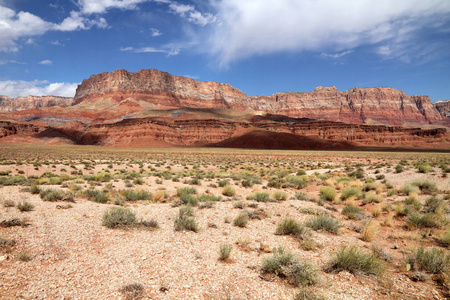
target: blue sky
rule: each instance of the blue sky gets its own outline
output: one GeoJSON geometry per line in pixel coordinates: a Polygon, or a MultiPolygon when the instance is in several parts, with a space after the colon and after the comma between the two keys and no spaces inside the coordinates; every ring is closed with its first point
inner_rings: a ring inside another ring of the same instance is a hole
{"type": "Polygon", "coordinates": [[[14,96],[39,95],[73,96],[77,85],[90,75],[122,69],[134,72],[141,69],[154,68],[176,75],[185,76],[204,81],[226,82],[250,95],[268,95],[278,92],[312,91],[316,86],[335,86],[342,91],[355,87],[387,86],[402,90],[411,95],[420,94],[429,95],[432,101],[450,99],[450,0],[207,0],[0,0],[0,95],[14,96]]]}

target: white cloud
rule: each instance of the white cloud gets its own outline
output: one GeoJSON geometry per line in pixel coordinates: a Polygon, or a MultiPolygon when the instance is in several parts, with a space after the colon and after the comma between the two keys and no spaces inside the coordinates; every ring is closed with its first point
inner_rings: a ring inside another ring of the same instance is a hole
{"type": "Polygon", "coordinates": [[[107,24],[105,18],[89,19],[74,11],[71,12],[69,17],[63,20],[61,24],[56,24],[45,21],[39,17],[24,11],[17,13],[10,9],[0,5],[0,52],[14,52],[18,51],[17,41],[23,38],[27,38],[26,43],[34,43],[32,36],[39,36],[50,30],[61,31],[69,31],[85,29],[89,29],[93,26],[96,26],[100,28],[106,28],[107,24]]]}
{"type": "Polygon", "coordinates": [[[161,31],[155,28],[150,28],[150,30],[152,34],[153,37],[161,36],[163,34],[160,32],[161,31]]]}
{"type": "Polygon", "coordinates": [[[150,47],[141,47],[137,48],[133,47],[124,47],[120,48],[120,51],[130,52],[137,53],[166,53],[168,57],[169,56],[174,56],[179,54],[182,48],[188,47],[186,45],[184,46],[180,44],[172,43],[173,44],[168,44],[164,45],[160,48],[150,47]]]}
{"type": "Polygon", "coordinates": [[[321,55],[322,56],[327,58],[331,58],[335,59],[340,58],[349,54],[353,53],[355,51],[351,50],[347,50],[349,51],[345,51],[338,53],[334,53],[332,54],[323,52],[321,55]]]}
{"type": "Polygon", "coordinates": [[[31,81],[15,81],[10,80],[6,81],[0,81],[0,95],[3,95],[11,97],[26,96],[32,95],[36,96],[40,96],[49,95],[56,96],[73,97],[75,93],[78,83],[50,83],[47,81],[41,81],[37,80],[31,81]]]}
{"type": "Polygon", "coordinates": [[[36,16],[26,12],[22,12],[17,13],[11,9],[0,5],[0,51],[15,52],[19,50],[15,42],[18,39],[22,37],[28,37],[37,35],[41,35],[52,28],[52,24],[43,20],[36,16]]]}
{"type": "MultiPolygon", "coordinates": [[[[101,13],[105,13],[109,9],[113,8],[126,9],[135,9],[138,4],[149,1],[150,0],[78,0],[78,3],[81,8],[81,12],[85,14],[101,13]]],[[[163,2],[162,0],[157,2],[163,2]]]]}
{"type": "Polygon", "coordinates": [[[226,65],[233,61],[254,55],[271,53],[283,51],[298,52],[304,51],[339,52],[363,45],[375,45],[388,42],[404,43],[414,38],[417,31],[424,26],[433,26],[438,23],[449,19],[450,9],[450,0],[395,0],[327,0],[305,1],[281,0],[255,0],[251,1],[233,0],[218,0],[215,5],[220,19],[209,36],[212,53],[218,57],[221,64],[226,65]]]}
{"type": "Polygon", "coordinates": [[[21,62],[13,60],[8,60],[4,61],[0,61],[0,65],[9,64],[26,64],[25,62],[21,62]]]}
{"type": "Polygon", "coordinates": [[[187,5],[181,4],[174,2],[172,2],[169,6],[169,7],[173,13],[181,16],[182,17],[187,19],[188,21],[198,25],[204,26],[208,24],[216,22],[217,19],[218,18],[210,13],[206,13],[202,14],[201,12],[197,11],[193,5],[187,5]]]}
{"type": "Polygon", "coordinates": [[[46,65],[52,65],[53,62],[50,60],[44,60],[40,62],[39,63],[39,64],[46,65]]]}

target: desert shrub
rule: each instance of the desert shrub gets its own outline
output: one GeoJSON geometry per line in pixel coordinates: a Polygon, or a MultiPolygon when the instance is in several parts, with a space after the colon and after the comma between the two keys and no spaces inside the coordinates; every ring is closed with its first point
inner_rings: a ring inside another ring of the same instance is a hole
{"type": "Polygon", "coordinates": [[[30,188],[30,193],[33,194],[39,194],[41,190],[38,185],[32,185],[30,188]]]}
{"type": "Polygon", "coordinates": [[[159,190],[156,192],[155,193],[153,198],[155,202],[164,202],[165,200],[168,196],[165,190],[159,190]]]}
{"type": "Polygon", "coordinates": [[[304,286],[311,285],[317,283],[318,279],[318,269],[313,265],[307,262],[303,262],[297,257],[290,253],[286,251],[281,247],[280,247],[273,250],[273,255],[264,258],[262,264],[262,271],[269,273],[273,273],[279,276],[286,277],[289,281],[298,286],[304,286]]]}
{"type": "Polygon", "coordinates": [[[33,259],[33,255],[27,252],[21,252],[17,254],[17,259],[23,262],[28,262],[32,260],[33,259]]]}
{"type": "Polygon", "coordinates": [[[302,224],[291,218],[284,218],[277,226],[277,228],[275,234],[280,235],[291,235],[303,239],[309,236],[310,236],[310,230],[305,226],[302,224]]]}
{"type": "Polygon", "coordinates": [[[143,297],[144,288],[142,284],[138,284],[136,283],[134,284],[129,284],[124,286],[119,290],[122,294],[125,299],[128,300],[133,300],[142,299],[143,297]]]}
{"type": "Polygon", "coordinates": [[[4,238],[0,236],[0,250],[4,252],[9,252],[11,248],[15,246],[16,242],[15,240],[7,239],[9,238],[4,238]]]}
{"type": "Polygon", "coordinates": [[[364,210],[358,207],[351,205],[347,205],[349,206],[344,207],[341,213],[350,219],[354,220],[358,220],[362,219],[365,215],[364,210]]]}
{"type": "Polygon", "coordinates": [[[348,174],[350,177],[354,177],[358,179],[361,179],[365,177],[364,171],[360,169],[356,170],[358,171],[354,171],[348,174]]]}
{"type": "Polygon", "coordinates": [[[366,192],[373,190],[376,190],[377,186],[376,183],[372,182],[367,182],[363,184],[362,189],[365,193],[366,192]]]}
{"type": "Polygon", "coordinates": [[[320,198],[323,200],[329,201],[333,201],[335,199],[336,195],[336,191],[333,187],[327,186],[320,188],[320,198]]]}
{"type": "Polygon", "coordinates": [[[157,220],[153,219],[148,220],[150,221],[141,221],[137,224],[147,229],[154,229],[159,228],[159,224],[158,224],[157,220]]]}
{"type": "Polygon", "coordinates": [[[133,184],[137,185],[141,185],[144,184],[144,180],[141,178],[136,178],[133,180],[133,184]]]}
{"type": "Polygon", "coordinates": [[[238,202],[233,203],[233,207],[235,208],[242,209],[246,207],[246,203],[242,201],[238,201],[238,202]]]}
{"type": "Polygon", "coordinates": [[[218,182],[219,187],[226,187],[224,186],[229,185],[230,182],[227,180],[222,180],[218,182]]]}
{"type": "Polygon", "coordinates": [[[255,191],[255,192],[247,196],[246,200],[254,200],[258,202],[265,202],[269,201],[270,197],[270,196],[269,192],[265,191],[255,191]]]}
{"type": "Polygon", "coordinates": [[[364,225],[361,231],[361,239],[366,242],[368,242],[372,241],[375,237],[379,230],[379,224],[377,221],[371,220],[364,224],[364,225]]]}
{"type": "Polygon", "coordinates": [[[8,199],[7,199],[3,201],[3,206],[6,207],[14,207],[16,205],[15,202],[15,201],[8,199]]]}
{"type": "Polygon", "coordinates": [[[233,220],[233,225],[239,227],[246,227],[247,224],[249,219],[248,213],[244,211],[244,212],[239,213],[237,217],[233,220]]]}
{"type": "Polygon", "coordinates": [[[402,193],[408,195],[411,193],[419,191],[419,188],[411,183],[406,183],[402,186],[401,191],[402,193]]]}
{"type": "Polygon", "coordinates": [[[181,196],[183,194],[196,194],[197,192],[197,190],[193,187],[179,187],[181,188],[177,188],[177,196],[181,196]]]}
{"type": "Polygon", "coordinates": [[[21,185],[31,185],[32,183],[32,181],[31,180],[26,178],[22,175],[18,175],[16,176],[0,177],[0,186],[4,186],[21,185]]]}
{"type": "Polygon", "coordinates": [[[408,229],[413,230],[419,228],[440,228],[444,225],[445,221],[444,219],[439,216],[435,214],[429,213],[422,215],[416,212],[413,212],[409,214],[407,221],[407,225],[408,229]]]}
{"type": "Polygon", "coordinates": [[[106,203],[109,201],[109,197],[108,194],[102,191],[97,190],[93,189],[89,189],[85,191],[84,192],[85,196],[90,200],[99,203],[106,203]]]}
{"type": "Polygon", "coordinates": [[[389,189],[387,192],[387,196],[394,196],[398,194],[396,190],[394,189],[389,189]]]}
{"type": "Polygon", "coordinates": [[[222,200],[222,196],[217,196],[210,194],[209,194],[204,193],[197,196],[197,200],[201,202],[215,202],[220,201],[222,200]]]}
{"type": "Polygon", "coordinates": [[[136,216],[134,212],[127,208],[123,208],[119,207],[121,208],[111,208],[103,213],[102,224],[107,227],[110,228],[116,228],[121,227],[132,226],[136,224],[136,216]]]}
{"type": "Polygon", "coordinates": [[[384,266],[382,262],[375,254],[371,254],[366,252],[357,246],[350,246],[346,247],[341,247],[337,252],[331,259],[329,264],[328,271],[335,271],[339,272],[345,270],[355,274],[361,273],[369,275],[379,275],[384,272],[384,266]]]}
{"type": "Polygon", "coordinates": [[[199,205],[198,204],[198,199],[191,194],[186,193],[182,193],[179,197],[180,197],[180,199],[184,205],[195,206],[199,205]]]}
{"type": "Polygon", "coordinates": [[[179,211],[175,219],[174,223],[174,227],[176,231],[190,231],[197,232],[198,230],[198,224],[196,223],[192,207],[188,206],[182,206],[184,207],[180,207],[179,211]]]}
{"type": "Polygon", "coordinates": [[[287,200],[287,193],[283,191],[277,190],[278,191],[274,191],[272,195],[273,198],[278,201],[283,201],[287,200]]]}
{"type": "Polygon", "coordinates": [[[219,250],[219,260],[224,261],[228,260],[230,257],[232,249],[232,247],[230,244],[226,243],[222,244],[221,243],[219,250]]]}
{"type": "Polygon", "coordinates": [[[426,213],[446,213],[448,209],[448,207],[444,200],[441,199],[435,196],[432,196],[426,200],[425,205],[423,211],[426,213]]]}
{"type": "Polygon", "coordinates": [[[323,297],[324,296],[319,295],[317,291],[313,290],[310,288],[302,288],[300,291],[295,294],[293,300],[323,300],[327,299],[323,297]]]}
{"type": "Polygon", "coordinates": [[[308,195],[306,193],[300,192],[296,192],[295,194],[295,198],[298,200],[306,200],[308,199],[308,195]]]}
{"type": "Polygon", "coordinates": [[[224,186],[222,191],[222,195],[230,197],[235,195],[236,193],[235,189],[231,185],[227,185],[225,186],[224,186]]]}
{"type": "Polygon", "coordinates": [[[417,165],[418,172],[419,171],[421,173],[427,173],[431,170],[431,166],[427,163],[426,162],[422,162],[417,165]]]}
{"type": "Polygon", "coordinates": [[[8,169],[6,170],[4,170],[0,171],[0,176],[6,176],[10,174],[11,172],[12,174],[12,171],[8,169]]]}
{"type": "Polygon", "coordinates": [[[338,233],[340,227],[339,222],[327,216],[316,216],[318,217],[314,217],[307,220],[305,225],[317,231],[320,230],[324,230],[334,234],[338,233]]]}
{"type": "Polygon", "coordinates": [[[450,255],[446,255],[442,249],[433,248],[429,251],[425,251],[424,247],[420,247],[413,253],[407,257],[407,262],[413,268],[417,265],[422,269],[430,273],[434,274],[445,273],[450,271],[450,255]]]}
{"type": "Polygon", "coordinates": [[[422,206],[422,205],[416,197],[413,196],[411,196],[415,194],[411,194],[406,200],[405,198],[405,204],[414,208],[414,210],[419,211],[421,210],[422,206]]]}
{"type": "Polygon", "coordinates": [[[296,175],[299,176],[306,175],[306,171],[302,169],[301,169],[297,171],[296,175]]]}
{"type": "Polygon", "coordinates": [[[395,173],[400,173],[404,171],[404,169],[402,165],[401,164],[397,164],[399,165],[396,165],[395,169],[395,173]]]}
{"type": "Polygon", "coordinates": [[[307,180],[304,178],[307,176],[288,176],[286,179],[286,180],[289,184],[289,186],[297,189],[301,189],[306,187],[307,185],[307,180]]]}
{"type": "Polygon", "coordinates": [[[124,190],[122,193],[126,200],[129,201],[146,200],[150,200],[152,199],[152,195],[148,192],[143,190],[124,190]]]}
{"type": "Polygon", "coordinates": [[[361,190],[355,187],[347,187],[343,189],[340,196],[342,200],[345,200],[349,198],[350,197],[354,197],[358,199],[359,198],[363,195],[362,194],[361,190]]]}
{"type": "Polygon", "coordinates": [[[444,246],[449,247],[450,247],[450,228],[448,228],[443,234],[440,239],[440,241],[444,246]]]}
{"type": "Polygon", "coordinates": [[[436,184],[427,180],[416,180],[411,183],[411,184],[419,188],[423,193],[428,194],[429,194],[438,190],[437,189],[436,184]]]}
{"type": "Polygon", "coordinates": [[[34,209],[34,205],[26,201],[21,201],[23,202],[19,202],[16,206],[17,209],[22,212],[31,211],[34,209]]]}
{"type": "Polygon", "coordinates": [[[46,190],[41,190],[41,192],[39,194],[41,198],[43,201],[47,201],[54,202],[59,200],[63,200],[64,196],[64,195],[63,191],[54,189],[44,189],[46,190]]]}
{"type": "Polygon", "coordinates": [[[380,196],[372,192],[368,193],[366,193],[364,197],[363,203],[380,203],[382,200],[380,196]]]}

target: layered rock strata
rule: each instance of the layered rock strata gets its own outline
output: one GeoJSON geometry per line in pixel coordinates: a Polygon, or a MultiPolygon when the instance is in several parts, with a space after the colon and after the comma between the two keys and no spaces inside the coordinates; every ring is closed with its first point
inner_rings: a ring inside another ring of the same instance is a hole
{"type": "Polygon", "coordinates": [[[10,98],[6,96],[0,96],[0,112],[14,112],[31,109],[50,107],[58,106],[63,107],[71,106],[73,103],[73,97],[42,96],[36,96],[20,97],[10,98]]]}

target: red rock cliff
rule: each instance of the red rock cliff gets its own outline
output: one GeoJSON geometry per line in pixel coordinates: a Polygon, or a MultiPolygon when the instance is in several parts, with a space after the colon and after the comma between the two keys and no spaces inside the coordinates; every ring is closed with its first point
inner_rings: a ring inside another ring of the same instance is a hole
{"type": "Polygon", "coordinates": [[[437,101],[433,103],[433,105],[441,114],[442,115],[448,118],[450,118],[450,100],[445,100],[443,101],[437,101]]]}
{"type": "Polygon", "coordinates": [[[6,96],[0,96],[0,112],[14,112],[23,110],[40,108],[57,106],[64,107],[71,106],[73,102],[73,98],[69,97],[47,96],[36,96],[20,97],[10,98],[6,96]]]}
{"type": "Polygon", "coordinates": [[[117,70],[113,72],[93,75],[78,86],[74,100],[75,104],[94,102],[100,100],[106,100],[118,102],[126,99],[145,103],[145,108],[162,109],[181,107],[204,108],[229,108],[244,111],[264,112],[298,118],[308,118],[329,120],[357,124],[374,124],[381,123],[391,125],[428,124],[448,125],[449,121],[438,112],[427,96],[410,96],[401,91],[390,88],[381,87],[377,88],[356,88],[341,92],[334,87],[318,87],[312,92],[277,93],[270,96],[249,96],[227,84],[212,82],[204,82],[178,76],[173,76],[168,73],[150,69],[131,73],[125,70],[117,70]]]}

